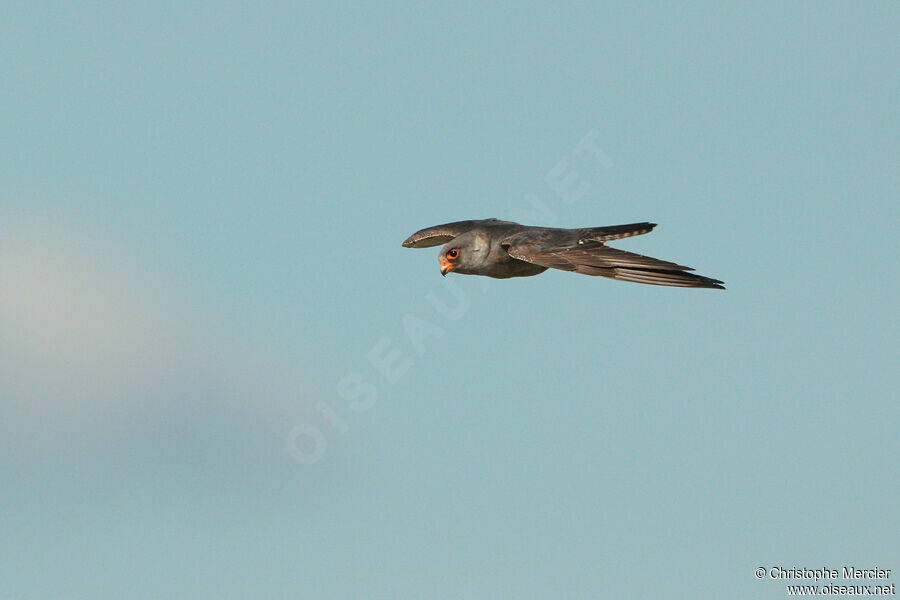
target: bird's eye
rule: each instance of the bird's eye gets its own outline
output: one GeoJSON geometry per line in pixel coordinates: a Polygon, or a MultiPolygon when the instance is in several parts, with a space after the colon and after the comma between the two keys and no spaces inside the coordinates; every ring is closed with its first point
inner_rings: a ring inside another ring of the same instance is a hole
{"type": "Polygon", "coordinates": [[[459,257],[459,251],[456,249],[452,249],[447,252],[447,258],[453,260],[459,257]]]}

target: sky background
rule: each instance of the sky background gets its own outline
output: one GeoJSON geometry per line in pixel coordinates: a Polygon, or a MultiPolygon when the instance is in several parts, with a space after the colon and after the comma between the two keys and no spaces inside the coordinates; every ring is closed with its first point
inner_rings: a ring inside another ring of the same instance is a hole
{"type": "Polygon", "coordinates": [[[17,2],[4,5],[0,44],[0,598],[782,598],[785,582],[755,579],[756,567],[881,567],[900,572],[897,367],[900,9],[896,2],[568,6],[306,4],[17,2]],[[656,231],[616,246],[678,262],[726,282],[727,292],[644,286],[557,272],[510,281],[438,274],[437,249],[409,251],[399,245],[411,232],[436,223],[489,216],[571,228],[653,220],[656,231]],[[581,193],[565,198],[558,182],[568,176],[581,193]]]}

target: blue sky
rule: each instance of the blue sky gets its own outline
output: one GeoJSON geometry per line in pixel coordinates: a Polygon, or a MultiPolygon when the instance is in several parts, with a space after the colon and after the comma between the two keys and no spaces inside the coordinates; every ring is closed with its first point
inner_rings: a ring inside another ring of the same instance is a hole
{"type": "Polygon", "coordinates": [[[49,3],[9,5],[0,28],[0,393],[0,596],[19,598],[413,598],[782,597],[785,582],[755,579],[757,566],[900,568],[898,495],[897,256],[899,9],[892,2],[570,6],[212,4],[49,3]],[[660,224],[652,234],[615,245],[692,266],[727,283],[727,292],[643,286],[556,272],[509,282],[439,274],[436,250],[404,250],[399,243],[417,228],[484,216],[577,228],[649,220],[660,224]],[[566,176],[584,191],[566,199],[557,185],[566,176]]]}

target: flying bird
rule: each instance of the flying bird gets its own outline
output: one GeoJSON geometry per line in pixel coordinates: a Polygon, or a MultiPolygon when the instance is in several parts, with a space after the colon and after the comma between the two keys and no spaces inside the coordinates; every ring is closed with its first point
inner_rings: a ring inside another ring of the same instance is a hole
{"type": "Polygon", "coordinates": [[[536,227],[493,218],[454,222],[422,229],[405,240],[403,246],[409,248],[424,248],[444,245],[439,254],[440,271],[443,276],[450,272],[504,279],[537,275],[551,268],[631,282],[669,286],[725,289],[722,281],[688,272],[694,269],[674,263],[628,252],[607,246],[608,241],[649,233],[657,224],[646,222],[603,227],[571,229],[536,227]]]}

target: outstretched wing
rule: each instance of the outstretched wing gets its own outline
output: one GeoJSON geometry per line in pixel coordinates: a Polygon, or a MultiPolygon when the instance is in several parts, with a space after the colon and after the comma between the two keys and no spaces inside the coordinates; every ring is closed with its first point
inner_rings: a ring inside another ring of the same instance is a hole
{"type": "Polygon", "coordinates": [[[461,221],[438,225],[420,230],[408,237],[403,243],[403,247],[412,248],[426,248],[445,244],[460,235],[478,226],[502,224],[502,223],[513,224],[513,223],[492,218],[488,219],[461,221]]]}
{"type": "Polygon", "coordinates": [[[688,272],[691,268],[674,263],[632,253],[606,246],[601,242],[583,239],[576,242],[560,245],[560,235],[552,229],[531,229],[509,236],[502,243],[511,257],[546,267],[626,281],[669,286],[714,288],[725,289],[721,281],[688,272]]]}

